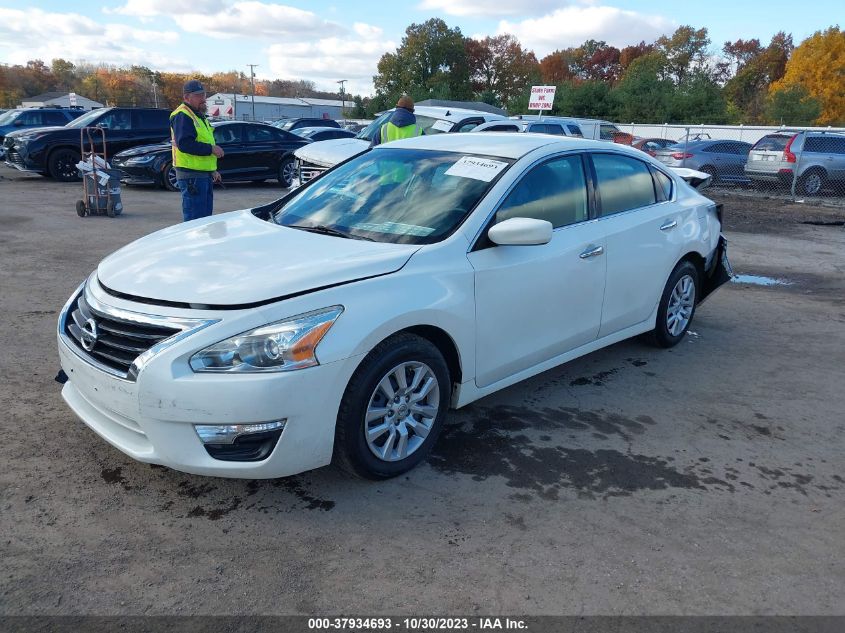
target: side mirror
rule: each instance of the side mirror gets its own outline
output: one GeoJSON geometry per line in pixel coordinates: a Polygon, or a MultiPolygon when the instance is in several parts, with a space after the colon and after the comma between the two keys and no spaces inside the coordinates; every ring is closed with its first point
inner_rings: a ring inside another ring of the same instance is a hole
{"type": "Polygon", "coordinates": [[[540,245],[548,243],[552,239],[553,226],[549,221],[530,218],[517,218],[508,219],[491,227],[488,232],[489,239],[497,245],[540,245]]]}

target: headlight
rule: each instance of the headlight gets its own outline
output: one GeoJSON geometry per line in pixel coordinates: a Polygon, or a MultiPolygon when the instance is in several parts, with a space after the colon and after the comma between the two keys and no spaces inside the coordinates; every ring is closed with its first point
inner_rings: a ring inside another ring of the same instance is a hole
{"type": "Polygon", "coordinates": [[[217,343],[193,355],[190,361],[191,368],[196,372],[273,372],[297,370],[319,364],[315,354],[316,347],[343,311],[342,305],[328,308],[300,315],[251,330],[217,343]]]}
{"type": "Polygon", "coordinates": [[[147,163],[151,161],[155,158],[155,155],[142,155],[144,156],[133,157],[128,159],[125,164],[130,165],[134,165],[147,163]]]}

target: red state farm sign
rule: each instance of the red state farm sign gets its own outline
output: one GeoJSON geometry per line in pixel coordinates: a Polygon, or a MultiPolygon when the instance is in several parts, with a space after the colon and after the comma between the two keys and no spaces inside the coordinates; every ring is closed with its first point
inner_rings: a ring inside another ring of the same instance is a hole
{"type": "Polygon", "coordinates": [[[556,88],[556,86],[533,86],[531,89],[531,93],[528,108],[530,110],[550,110],[552,109],[556,88]]]}

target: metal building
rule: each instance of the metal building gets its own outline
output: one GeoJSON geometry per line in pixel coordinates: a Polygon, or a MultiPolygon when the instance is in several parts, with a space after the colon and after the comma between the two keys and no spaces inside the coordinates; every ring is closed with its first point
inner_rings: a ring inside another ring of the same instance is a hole
{"type": "MultiPolygon", "coordinates": [[[[254,96],[254,117],[253,113],[253,99],[251,95],[224,93],[216,93],[207,97],[208,116],[212,118],[245,120],[272,121],[283,118],[310,117],[328,119],[343,119],[343,102],[339,100],[328,100],[303,97],[299,98],[254,96]]],[[[351,109],[354,105],[351,99],[344,102],[347,110],[351,109]]]]}

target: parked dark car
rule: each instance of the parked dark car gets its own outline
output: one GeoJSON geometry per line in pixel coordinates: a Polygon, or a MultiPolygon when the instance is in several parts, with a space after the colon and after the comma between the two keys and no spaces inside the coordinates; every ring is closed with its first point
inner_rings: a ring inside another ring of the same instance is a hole
{"type": "Polygon", "coordinates": [[[713,177],[713,182],[732,182],[749,184],[750,181],[743,171],[751,145],[750,143],[738,141],[709,139],[685,142],[678,142],[663,149],[655,150],[655,158],[669,167],[684,167],[708,173],[713,177]]]}
{"type": "Polygon", "coordinates": [[[328,127],[341,128],[340,124],[336,121],[331,119],[313,118],[292,118],[284,121],[279,124],[277,123],[279,128],[287,131],[291,131],[305,127],[328,127]]]}
{"type": "MultiPolygon", "coordinates": [[[[114,107],[93,110],[84,114],[62,127],[44,127],[28,129],[9,133],[4,140],[6,164],[17,169],[47,175],[59,181],[72,181],[80,179],[76,165],[80,158],[80,129],[84,127],[99,127],[105,130],[106,148],[109,157],[129,148],[165,140],[170,136],[169,119],[170,110],[149,108],[127,108],[114,107]]],[[[102,151],[97,134],[95,138],[95,150],[102,151]]]]}
{"type": "MultiPolygon", "coordinates": [[[[289,187],[294,175],[294,164],[293,151],[311,141],[263,123],[231,121],[213,122],[215,142],[224,149],[224,157],[218,160],[218,170],[225,182],[240,181],[262,181],[268,179],[276,179],[285,187],[289,187]]],[[[168,141],[159,144],[136,147],[114,155],[111,165],[122,172],[122,181],[126,184],[154,184],[172,191],[177,190],[175,169],[172,164],[172,144],[168,141]]]]}
{"type": "Polygon", "coordinates": [[[312,141],[321,141],[342,138],[352,138],[356,136],[356,132],[346,129],[327,127],[304,127],[295,129],[293,132],[297,135],[312,141]]]}
{"type": "Polygon", "coordinates": [[[0,115],[0,157],[3,153],[2,146],[5,136],[11,132],[31,128],[49,126],[63,126],[83,114],[84,110],[77,108],[48,108],[25,108],[3,111],[0,115]]]}

